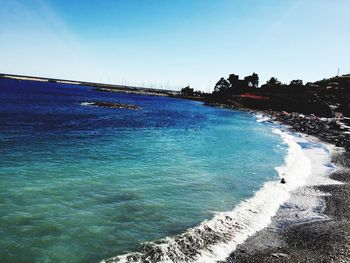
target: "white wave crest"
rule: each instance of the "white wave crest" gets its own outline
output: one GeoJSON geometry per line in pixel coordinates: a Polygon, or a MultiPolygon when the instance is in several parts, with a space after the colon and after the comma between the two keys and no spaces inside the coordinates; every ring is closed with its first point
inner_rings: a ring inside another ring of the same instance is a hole
{"type": "Polygon", "coordinates": [[[271,118],[265,115],[261,114],[257,114],[256,116],[255,114],[256,120],[256,121],[260,123],[261,122],[266,122],[271,120],[271,118]]]}
{"type": "Polygon", "coordinates": [[[295,141],[293,136],[274,128],[273,132],[280,135],[285,143],[289,146],[284,165],[276,168],[280,178],[285,178],[286,184],[281,184],[279,180],[275,181],[266,182],[260,190],[251,198],[242,202],[231,211],[227,212],[217,213],[212,219],[203,221],[199,226],[189,229],[185,233],[172,237],[167,237],[158,244],[149,242],[145,244],[141,252],[135,253],[130,253],[112,258],[103,262],[109,263],[116,262],[164,262],[168,263],[173,262],[195,262],[200,263],[209,262],[213,262],[226,259],[235,248],[253,234],[269,225],[273,216],[275,215],[281,204],[287,201],[290,196],[289,192],[305,184],[307,178],[311,172],[311,162],[304,154],[300,145],[295,141]]]}

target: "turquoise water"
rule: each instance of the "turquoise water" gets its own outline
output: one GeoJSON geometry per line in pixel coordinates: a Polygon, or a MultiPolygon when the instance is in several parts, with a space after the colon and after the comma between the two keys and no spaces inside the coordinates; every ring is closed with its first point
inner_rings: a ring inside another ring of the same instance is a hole
{"type": "Polygon", "coordinates": [[[160,97],[98,92],[88,87],[0,79],[0,241],[0,262],[94,262],[131,251],[137,251],[142,241],[154,241],[183,232],[213,216],[215,212],[232,210],[239,202],[252,196],[266,181],[278,179],[275,167],[283,164],[286,147],[279,136],[272,133],[269,125],[258,123],[251,114],[203,106],[200,102],[160,97]],[[80,105],[92,101],[110,101],[139,105],[143,110],[110,109],[80,105]]]}

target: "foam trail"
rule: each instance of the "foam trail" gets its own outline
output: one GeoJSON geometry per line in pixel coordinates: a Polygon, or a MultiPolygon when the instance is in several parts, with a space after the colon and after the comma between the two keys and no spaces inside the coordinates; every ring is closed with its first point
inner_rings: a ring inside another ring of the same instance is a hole
{"type": "Polygon", "coordinates": [[[287,184],[282,184],[278,181],[273,181],[265,183],[261,189],[251,198],[242,202],[231,211],[227,212],[217,213],[212,219],[204,221],[198,226],[190,229],[184,233],[171,237],[167,237],[157,244],[149,242],[143,245],[141,252],[135,253],[130,253],[123,255],[104,261],[108,263],[117,262],[195,262],[200,263],[209,262],[213,262],[226,259],[236,246],[244,242],[247,238],[270,224],[271,218],[275,215],[281,204],[288,200],[290,196],[289,192],[305,184],[307,178],[311,172],[311,162],[304,154],[302,149],[296,142],[293,136],[274,128],[273,132],[279,134],[285,143],[289,146],[284,165],[276,168],[280,178],[285,178],[287,184]]]}

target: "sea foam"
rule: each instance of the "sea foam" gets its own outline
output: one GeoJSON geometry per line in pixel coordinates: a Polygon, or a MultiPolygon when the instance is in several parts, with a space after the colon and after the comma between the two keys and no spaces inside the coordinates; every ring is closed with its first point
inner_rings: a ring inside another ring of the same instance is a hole
{"type": "Polygon", "coordinates": [[[140,252],[130,253],[112,258],[102,262],[143,262],[148,260],[148,262],[213,262],[226,259],[235,248],[253,234],[269,225],[273,216],[274,216],[281,205],[288,200],[290,196],[290,192],[308,183],[310,175],[313,169],[311,160],[304,153],[303,149],[297,141],[301,139],[279,129],[275,128],[273,132],[280,135],[285,143],[288,144],[288,151],[286,155],[284,165],[275,168],[280,180],[266,182],[260,190],[256,192],[253,197],[242,202],[231,211],[218,213],[211,220],[206,220],[196,227],[192,228],[181,234],[171,237],[166,238],[157,243],[149,242],[144,244],[140,252]],[[282,178],[285,178],[286,184],[279,183],[282,178]]]}
{"type": "Polygon", "coordinates": [[[258,114],[254,117],[258,118],[255,120],[260,123],[261,122],[265,122],[270,120],[270,117],[267,116],[262,114],[258,114]]]}

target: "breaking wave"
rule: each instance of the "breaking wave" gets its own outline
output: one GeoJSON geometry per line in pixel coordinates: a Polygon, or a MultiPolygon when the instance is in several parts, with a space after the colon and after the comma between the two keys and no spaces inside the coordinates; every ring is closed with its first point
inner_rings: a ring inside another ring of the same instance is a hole
{"type": "Polygon", "coordinates": [[[265,122],[270,120],[270,117],[267,116],[262,114],[258,114],[255,116],[257,119],[256,121],[260,123],[261,122],[265,122]]]}
{"type": "Polygon", "coordinates": [[[305,184],[307,178],[311,172],[311,162],[305,155],[300,145],[295,141],[293,136],[275,128],[273,132],[280,135],[285,143],[289,145],[284,164],[285,165],[275,168],[280,178],[275,181],[266,182],[260,190],[256,192],[253,197],[242,202],[231,211],[218,213],[211,219],[203,221],[200,225],[189,229],[184,233],[170,237],[167,237],[157,242],[149,242],[142,244],[141,248],[139,252],[133,252],[102,261],[106,263],[125,262],[213,262],[226,259],[235,248],[250,236],[269,225],[273,216],[275,215],[281,204],[288,200],[290,195],[289,192],[305,184]],[[285,178],[285,185],[280,183],[281,178],[285,178]]]}

